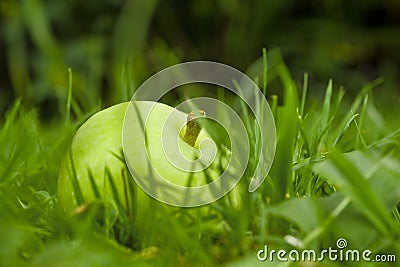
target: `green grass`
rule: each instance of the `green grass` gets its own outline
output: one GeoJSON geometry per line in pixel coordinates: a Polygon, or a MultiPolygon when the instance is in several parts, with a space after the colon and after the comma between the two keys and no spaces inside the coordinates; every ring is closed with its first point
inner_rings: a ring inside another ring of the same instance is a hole
{"type": "MultiPolygon", "coordinates": [[[[96,220],[99,206],[85,206],[73,215],[64,214],[57,201],[56,185],[58,168],[75,131],[93,112],[83,112],[74,101],[72,71],[65,72],[69,97],[60,97],[60,103],[65,103],[65,120],[46,124],[40,121],[35,109],[24,109],[23,99],[17,100],[5,116],[0,132],[0,219],[0,234],[3,244],[0,248],[0,266],[157,266],[213,266],[217,265],[246,266],[264,266],[270,263],[258,262],[256,253],[266,245],[276,249],[290,249],[299,246],[287,241],[289,236],[302,243],[304,248],[322,249],[335,246],[337,238],[346,238],[351,249],[369,249],[375,253],[395,254],[400,261],[400,217],[398,208],[400,197],[400,128],[391,128],[374,104],[373,90],[381,84],[381,80],[373,81],[362,88],[354,99],[349,99],[342,88],[337,88],[333,80],[328,81],[323,104],[315,103],[307,93],[309,84],[307,73],[300,91],[277,50],[263,55],[263,66],[254,78],[268,97],[277,125],[277,145],[275,159],[267,180],[254,194],[247,193],[251,171],[247,172],[237,187],[242,196],[242,206],[235,207],[228,196],[212,204],[208,208],[192,209],[168,208],[153,200],[145,214],[135,214],[135,205],[141,205],[132,200],[130,212],[124,213],[122,201],[115,192],[118,210],[105,209],[107,220],[96,220]],[[282,97],[268,94],[268,83],[281,83],[282,97]]],[[[126,176],[122,178],[126,181],[126,190],[133,194],[137,189],[126,176]]],[[[307,266],[340,266],[346,263],[325,262],[307,266]]],[[[363,262],[352,266],[397,266],[363,262]]],[[[257,135],[252,135],[252,151],[258,151],[257,135]]],[[[254,129],[252,118],[248,114],[245,118],[250,129],[254,129]]],[[[255,157],[251,157],[250,166],[256,166],[255,157]]],[[[116,191],[115,186],[110,178],[112,188],[116,191]]],[[[295,266],[306,266],[298,262],[295,266]]]]}

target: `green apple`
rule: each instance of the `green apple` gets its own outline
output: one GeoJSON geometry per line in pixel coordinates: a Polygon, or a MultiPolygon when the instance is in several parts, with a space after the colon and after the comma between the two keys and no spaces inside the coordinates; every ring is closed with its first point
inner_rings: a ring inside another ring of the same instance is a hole
{"type": "MultiPolygon", "coordinates": [[[[126,200],[130,198],[128,195],[127,184],[132,182],[127,164],[135,174],[141,177],[150,177],[149,162],[160,176],[172,183],[181,186],[187,186],[190,179],[190,186],[199,186],[207,184],[211,180],[218,179],[230,158],[223,155],[218,151],[213,151],[214,145],[205,129],[200,127],[196,120],[190,119],[187,114],[165,104],[148,101],[138,101],[118,104],[94,114],[80,127],[73,138],[71,146],[60,167],[58,181],[58,195],[60,203],[66,212],[71,212],[83,204],[89,204],[97,201],[115,205],[115,193],[113,189],[113,185],[122,204],[126,207],[126,200]],[[186,171],[176,165],[188,166],[189,161],[191,168],[198,168],[208,164],[209,172],[199,171],[192,173],[186,171]],[[165,145],[176,143],[175,150],[166,156],[165,145]],[[130,148],[124,151],[125,157],[123,155],[123,129],[124,131],[124,144],[130,148]],[[146,132],[144,133],[141,124],[146,120],[146,132]],[[130,119],[129,123],[124,123],[125,116],[130,119]],[[143,150],[143,142],[146,142],[147,149],[143,150]],[[80,188],[82,200],[77,191],[78,187],[80,188]],[[151,109],[148,116],[142,115],[151,109]],[[202,161],[197,160],[202,157],[202,161]]],[[[150,197],[135,185],[136,189],[135,201],[144,202],[150,197]]],[[[224,149],[224,155],[229,154],[228,149],[224,149]]]]}

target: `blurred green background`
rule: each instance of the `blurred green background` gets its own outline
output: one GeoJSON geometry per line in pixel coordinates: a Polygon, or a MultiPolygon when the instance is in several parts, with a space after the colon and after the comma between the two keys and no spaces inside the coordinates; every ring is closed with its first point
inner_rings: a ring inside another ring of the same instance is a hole
{"type": "MultiPolygon", "coordinates": [[[[227,0],[203,1],[159,1],[155,0],[137,1],[109,0],[104,1],[0,0],[1,25],[0,30],[0,109],[2,113],[12,105],[13,99],[21,98],[24,106],[39,108],[41,120],[54,121],[64,116],[68,85],[68,66],[73,70],[73,90],[75,110],[88,111],[129,99],[135,89],[149,76],[162,69],[178,62],[194,60],[215,60],[245,71],[260,59],[263,48],[280,50],[296,80],[300,83],[305,71],[310,74],[310,93],[317,98],[324,93],[328,78],[333,78],[336,86],[343,85],[348,94],[354,95],[362,85],[378,77],[384,78],[384,83],[375,94],[390,113],[399,102],[400,66],[400,0],[339,1],[335,0],[303,1],[259,0],[249,1],[227,0]]],[[[271,93],[276,93],[272,85],[271,93]]]]}

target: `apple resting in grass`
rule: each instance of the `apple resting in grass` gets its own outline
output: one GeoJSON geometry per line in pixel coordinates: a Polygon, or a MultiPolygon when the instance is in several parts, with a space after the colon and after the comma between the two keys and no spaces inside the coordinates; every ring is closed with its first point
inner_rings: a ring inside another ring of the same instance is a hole
{"type": "MultiPolygon", "coordinates": [[[[126,209],[129,187],[128,183],[133,183],[122,153],[122,132],[125,114],[130,102],[126,102],[110,107],[95,114],[86,121],[78,130],[72,141],[71,147],[60,167],[58,183],[58,194],[60,203],[66,213],[71,213],[80,205],[98,202],[115,206],[115,193],[112,188],[113,183],[120,201],[126,209]],[[77,186],[81,190],[83,198],[78,197],[77,186]]],[[[163,148],[160,144],[160,128],[164,125],[166,134],[173,133],[179,136],[178,141],[181,152],[187,158],[196,159],[199,155],[199,144],[204,140],[210,138],[204,128],[196,128],[189,124],[188,114],[179,111],[165,104],[146,101],[136,101],[135,104],[138,111],[154,107],[148,118],[146,127],[148,142],[148,153],[152,163],[164,178],[175,184],[183,186],[187,185],[189,176],[192,182],[191,186],[206,185],[206,175],[204,171],[197,172],[193,174],[180,170],[169,164],[163,155],[163,148]],[[173,120],[169,123],[164,124],[166,118],[174,110],[173,120]],[[191,127],[191,132],[186,130],[191,127]],[[185,127],[181,128],[186,123],[185,127]]],[[[139,150],[132,150],[130,157],[134,162],[138,175],[148,175],[146,167],[146,154],[139,150]]],[[[142,129],[138,123],[130,123],[128,142],[134,147],[143,135],[142,129]]],[[[210,165],[211,172],[207,172],[208,178],[217,179],[221,173],[221,167],[229,161],[225,156],[223,160],[217,160],[210,165]]],[[[136,194],[133,201],[142,202],[148,201],[149,196],[140,189],[134,184],[136,194]]]]}

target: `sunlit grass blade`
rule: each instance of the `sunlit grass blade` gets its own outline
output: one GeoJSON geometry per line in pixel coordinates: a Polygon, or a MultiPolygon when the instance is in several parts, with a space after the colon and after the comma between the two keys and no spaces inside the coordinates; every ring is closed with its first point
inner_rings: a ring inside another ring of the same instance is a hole
{"type": "MultiPolygon", "coordinates": [[[[362,160],[358,165],[371,163],[369,158],[362,154],[351,154],[348,156],[342,156],[335,153],[329,156],[330,161],[322,163],[321,165],[317,165],[316,171],[333,180],[336,181],[342,185],[342,190],[363,210],[366,215],[382,234],[386,236],[390,236],[390,232],[392,221],[381,199],[376,194],[371,187],[366,178],[355,164],[353,161],[362,160]]],[[[369,165],[368,168],[372,168],[374,166],[369,165]]]]}
{"type": "Polygon", "coordinates": [[[381,84],[384,81],[380,78],[379,78],[364,86],[357,95],[352,103],[348,113],[345,114],[340,122],[337,126],[336,128],[338,129],[335,134],[336,138],[333,142],[333,147],[335,147],[342,136],[343,138],[344,129],[346,129],[347,130],[350,123],[355,117],[354,116],[358,114],[358,110],[363,101],[364,97],[373,89],[381,84]]]}
{"type": "Polygon", "coordinates": [[[19,97],[14,103],[12,107],[9,112],[8,111],[6,118],[5,123],[6,124],[2,125],[2,129],[0,132],[2,138],[6,138],[5,133],[6,132],[10,131],[11,128],[15,122],[17,118],[18,113],[21,108],[21,100],[19,97]]]}
{"type": "Polygon", "coordinates": [[[275,70],[283,85],[284,91],[284,102],[283,106],[278,108],[277,118],[276,122],[277,126],[277,142],[275,158],[270,173],[272,179],[275,186],[275,192],[271,192],[273,195],[273,201],[276,202],[280,201],[285,198],[286,194],[291,191],[293,176],[293,171],[292,167],[294,150],[294,144],[297,136],[298,122],[297,112],[298,102],[297,88],[287,68],[284,64],[280,54],[275,51],[270,53],[272,62],[273,61],[275,70]]]}
{"type": "Polygon", "coordinates": [[[94,195],[96,199],[100,199],[101,197],[101,195],[92,173],[90,169],[88,169],[88,175],[90,184],[94,195]]]}
{"type": "Polygon", "coordinates": [[[68,89],[66,105],[66,125],[70,125],[71,121],[71,109],[72,91],[73,78],[72,69],[70,68],[68,68],[68,89]]]}
{"type": "Polygon", "coordinates": [[[69,162],[71,165],[72,175],[71,180],[73,187],[74,193],[73,191],[78,206],[83,205],[85,202],[85,200],[80,186],[76,170],[72,153],[69,149],[68,154],[69,158],[69,162]]]}
{"type": "Polygon", "coordinates": [[[301,99],[299,114],[300,114],[301,118],[303,118],[304,114],[305,105],[306,101],[306,99],[308,88],[308,73],[306,73],[304,74],[303,83],[301,99]]]}
{"type": "Polygon", "coordinates": [[[262,49],[263,57],[263,85],[262,89],[263,91],[263,95],[266,96],[267,94],[267,84],[268,80],[267,73],[267,66],[268,64],[267,59],[267,55],[266,48],[264,48],[262,49]]]}
{"type": "Polygon", "coordinates": [[[338,134],[337,134],[335,139],[333,142],[333,147],[337,147],[336,146],[343,137],[346,132],[349,128],[351,124],[359,115],[360,114],[354,114],[348,118],[346,122],[341,124],[342,125],[338,127],[338,134]]]}
{"type": "Polygon", "coordinates": [[[326,89],[324,101],[322,107],[322,111],[320,117],[320,131],[324,133],[326,132],[326,128],[328,127],[329,117],[331,111],[331,107],[333,84],[332,79],[330,79],[328,83],[327,89],[326,89]]]}
{"type": "Polygon", "coordinates": [[[273,116],[275,119],[276,121],[278,118],[278,113],[277,115],[278,105],[278,96],[276,95],[272,95],[271,97],[271,101],[270,105],[273,116]]]}

